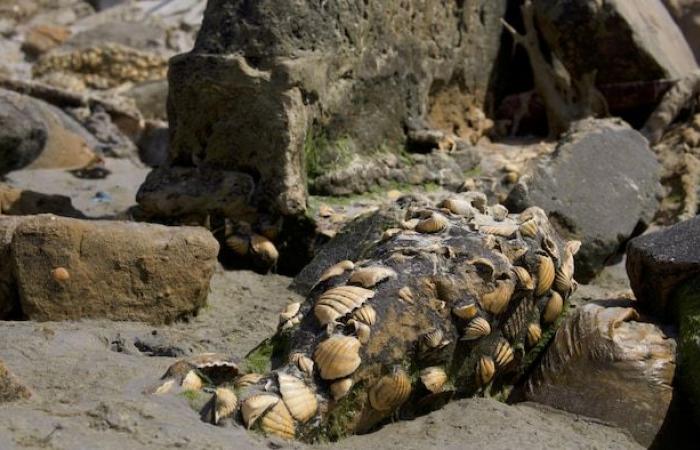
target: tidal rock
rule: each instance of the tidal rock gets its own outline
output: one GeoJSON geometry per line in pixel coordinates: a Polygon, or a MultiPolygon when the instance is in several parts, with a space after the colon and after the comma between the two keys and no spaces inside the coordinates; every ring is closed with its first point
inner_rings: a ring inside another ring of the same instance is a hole
{"type": "Polygon", "coordinates": [[[621,82],[644,81],[666,78],[676,79],[688,74],[696,68],[693,54],[678,27],[660,0],[641,0],[634,2],[623,0],[610,0],[603,2],[592,0],[534,0],[537,22],[544,38],[573,77],[580,80],[585,73],[596,70],[596,82],[603,84],[621,82]]]}
{"type": "Polygon", "coordinates": [[[190,227],[166,227],[158,225],[108,221],[88,221],[56,217],[52,215],[25,217],[15,228],[11,249],[15,275],[23,315],[32,320],[74,320],[84,318],[106,318],[116,320],[136,320],[154,323],[166,323],[197,312],[205,304],[210,280],[215,268],[218,244],[207,230],[190,227]]]}
{"type": "Polygon", "coordinates": [[[1,360],[0,363],[0,404],[30,398],[31,394],[30,390],[22,384],[11,374],[1,360]]]}
{"type": "Polygon", "coordinates": [[[676,341],[665,334],[657,325],[634,321],[639,318],[634,309],[627,307],[605,307],[591,303],[578,308],[564,320],[542,360],[526,384],[525,390],[528,399],[581,415],[597,418],[617,425],[629,431],[637,441],[646,446],[652,443],[664,424],[673,394],[672,384],[676,368],[676,341]]]}
{"type": "Polygon", "coordinates": [[[630,241],[627,247],[626,265],[631,287],[641,307],[646,309],[660,317],[668,319],[673,317],[678,307],[671,302],[675,291],[687,281],[700,275],[700,217],[696,217],[665,229],[640,236],[630,241]]]}
{"type": "Polygon", "coordinates": [[[617,255],[627,240],[649,224],[658,206],[660,167],[645,138],[622,121],[613,119],[600,120],[590,119],[575,123],[569,132],[565,134],[552,154],[538,161],[530,170],[529,176],[513,188],[506,203],[512,211],[518,211],[535,204],[545,209],[560,233],[567,238],[581,240],[582,246],[576,258],[576,270],[579,281],[587,282],[600,272],[608,260],[617,255]]]}

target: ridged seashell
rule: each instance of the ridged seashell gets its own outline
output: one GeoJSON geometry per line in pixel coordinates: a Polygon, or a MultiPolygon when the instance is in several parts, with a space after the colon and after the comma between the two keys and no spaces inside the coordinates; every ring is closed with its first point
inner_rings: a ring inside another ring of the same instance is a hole
{"type": "Polygon", "coordinates": [[[333,265],[324,271],[318,279],[317,283],[320,283],[329,279],[343,274],[345,271],[354,269],[354,263],[349,260],[343,260],[333,265]]]}
{"type": "Polygon", "coordinates": [[[465,329],[462,337],[460,338],[463,340],[474,340],[489,335],[491,332],[491,327],[488,321],[481,317],[477,317],[470,321],[470,322],[465,329]]]}
{"type": "Polygon", "coordinates": [[[497,221],[503,221],[508,215],[508,209],[504,206],[500,204],[496,204],[492,206],[491,207],[491,216],[497,221]]]}
{"type": "Polygon", "coordinates": [[[555,269],[553,261],[549,256],[539,255],[538,259],[539,259],[537,283],[535,294],[536,296],[540,296],[547,292],[551,287],[553,283],[555,275],[555,269]]]}
{"type": "Polygon", "coordinates": [[[301,372],[308,376],[312,376],[313,374],[314,363],[312,359],[305,355],[301,353],[293,353],[290,357],[290,362],[295,363],[301,372]]]}
{"type": "Polygon", "coordinates": [[[515,266],[511,269],[517,277],[520,288],[527,290],[533,290],[535,286],[534,287],[534,282],[530,273],[523,267],[519,266],[515,266]]]}
{"type": "Polygon", "coordinates": [[[568,275],[561,269],[556,271],[555,278],[553,284],[553,289],[563,295],[568,295],[571,289],[572,285],[572,278],[568,275]]]}
{"type": "Polygon", "coordinates": [[[434,349],[443,347],[447,345],[444,338],[444,334],[442,330],[438,329],[432,329],[423,335],[422,339],[428,349],[434,349]]]}
{"type": "Polygon", "coordinates": [[[235,234],[226,238],[225,242],[227,247],[235,253],[240,256],[244,256],[248,254],[250,246],[249,238],[243,236],[235,235],[235,234]]]}
{"type": "Polygon", "coordinates": [[[330,385],[330,391],[333,399],[337,401],[347,395],[354,383],[352,378],[348,377],[335,382],[330,385]]]}
{"type": "Polygon", "coordinates": [[[366,344],[370,340],[371,331],[369,326],[363,322],[353,319],[347,321],[347,325],[352,327],[355,331],[355,335],[356,335],[361,344],[366,344]]]}
{"type": "Polygon", "coordinates": [[[285,439],[289,440],[294,438],[296,433],[295,424],[293,417],[284,402],[278,402],[261,418],[260,427],[265,433],[273,434],[285,439]]]}
{"type": "Polygon", "coordinates": [[[508,238],[515,234],[518,229],[518,225],[510,224],[503,223],[501,224],[483,225],[478,228],[480,232],[508,238]]]}
{"type": "Polygon", "coordinates": [[[484,309],[494,314],[501,314],[506,309],[515,289],[515,283],[511,280],[496,280],[496,288],[491,292],[483,294],[481,298],[481,304],[484,309]]]}
{"type": "Polygon", "coordinates": [[[377,314],[375,309],[369,304],[365,304],[353,312],[352,315],[353,318],[370,326],[374,325],[376,322],[377,314]]]}
{"type": "Polygon", "coordinates": [[[494,275],[495,269],[494,265],[492,261],[486,258],[481,257],[477,257],[466,261],[466,263],[475,267],[479,273],[484,273],[488,280],[492,280],[494,275]]]}
{"type": "Polygon", "coordinates": [[[503,367],[509,364],[514,358],[514,354],[512,346],[505,340],[501,339],[498,343],[495,350],[495,361],[499,367],[503,367]]]}
{"type": "Polygon", "coordinates": [[[274,264],[278,259],[279,253],[274,244],[267,238],[261,235],[253,234],[250,239],[250,248],[253,254],[258,255],[264,261],[269,264],[274,264]]]}
{"type": "Polygon", "coordinates": [[[420,372],[420,378],[424,386],[432,393],[437,393],[442,392],[444,386],[448,379],[447,375],[445,371],[442,367],[435,367],[428,367],[424,369],[420,372]]]}
{"type": "Polygon", "coordinates": [[[324,325],[335,322],[338,318],[343,317],[362,305],[366,301],[376,294],[372,291],[361,287],[353,286],[340,286],[331,289],[320,295],[314,308],[314,314],[322,325],[324,325]]]}
{"type": "Polygon", "coordinates": [[[475,317],[478,312],[477,304],[473,303],[467,303],[460,305],[454,306],[452,309],[453,314],[458,317],[465,320],[469,320],[475,317]]]}
{"type": "Polygon", "coordinates": [[[553,287],[556,291],[565,296],[570,294],[573,289],[574,260],[574,256],[579,250],[581,243],[580,241],[568,241],[565,246],[562,257],[562,261],[560,267],[556,272],[553,287]]]}
{"type": "Polygon", "coordinates": [[[230,389],[224,387],[220,387],[215,390],[214,398],[213,419],[213,424],[218,424],[222,420],[232,415],[236,410],[238,402],[236,394],[230,389]]]}
{"type": "Polygon", "coordinates": [[[563,299],[560,294],[555,291],[553,291],[551,296],[548,301],[544,309],[542,318],[545,324],[549,324],[554,322],[558,318],[561,313],[563,309],[563,299]]]}
{"type": "Polygon", "coordinates": [[[448,219],[441,214],[437,213],[433,213],[431,216],[418,222],[415,228],[416,231],[422,233],[437,233],[441,232],[446,229],[449,223],[448,219]]]}
{"type": "Polygon", "coordinates": [[[532,323],[528,325],[527,333],[527,337],[528,345],[532,347],[538,344],[542,336],[542,330],[539,324],[532,323]]]}
{"type": "Polygon", "coordinates": [[[244,388],[253,385],[257,384],[263,377],[263,375],[256,373],[250,373],[241,376],[237,378],[234,382],[234,386],[238,389],[244,388]]]}
{"type": "Polygon", "coordinates": [[[502,330],[505,337],[514,342],[523,338],[522,333],[526,328],[529,322],[532,318],[536,307],[535,303],[529,299],[524,299],[518,303],[514,310],[503,323],[502,330]]]}
{"type": "Polygon", "coordinates": [[[348,284],[358,284],[365,288],[372,288],[377,284],[391,277],[396,277],[396,272],[390,268],[378,266],[370,266],[368,267],[364,267],[359,269],[354,272],[348,281],[348,284]]]}
{"type": "Polygon", "coordinates": [[[301,306],[301,302],[294,302],[286,305],[279,315],[279,323],[283,323],[291,319],[296,316],[299,311],[301,306]]]}
{"type": "Polygon", "coordinates": [[[414,302],[414,295],[412,291],[409,286],[405,286],[398,290],[398,295],[400,299],[409,304],[413,304],[414,302]]]}
{"type": "Polygon", "coordinates": [[[488,384],[493,378],[495,374],[495,364],[492,358],[488,356],[482,356],[479,360],[477,364],[476,371],[476,378],[480,385],[484,386],[488,384]]]}
{"type": "Polygon", "coordinates": [[[548,236],[545,236],[542,241],[542,247],[555,261],[559,261],[560,254],[559,250],[556,244],[552,238],[548,236]]]}
{"type": "Polygon", "coordinates": [[[314,393],[302,380],[288,374],[282,373],[278,374],[279,387],[282,398],[287,408],[293,417],[300,422],[304,423],[314,416],[318,409],[318,402],[314,393]]]}
{"type": "Polygon", "coordinates": [[[369,391],[369,400],[371,405],[375,410],[382,411],[388,411],[397,407],[404,403],[410,395],[411,391],[411,381],[407,374],[402,369],[397,369],[390,375],[383,376],[369,391]]]}
{"type": "Polygon", "coordinates": [[[269,409],[278,403],[280,399],[278,396],[270,394],[256,394],[244,400],[241,406],[241,412],[244,423],[249,430],[257,420],[261,416],[269,409]]]}
{"type": "Polygon", "coordinates": [[[361,362],[359,351],[361,344],[357,338],[351,336],[333,335],[319,344],[314,353],[314,359],[315,363],[319,369],[321,377],[326,380],[333,380],[347,376],[353,373],[359,366],[361,362]]]}
{"type": "Polygon", "coordinates": [[[519,230],[521,235],[532,238],[536,237],[538,230],[538,226],[535,220],[531,219],[524,222],[519,226],[519,230]]]}
{"type": "Polygon", "coordinates": [[[52,272],[52,276],[55,280],[59,282],[63,282],[68,280],[70,279],[70,275],[69,271],[65,268],[63,267],[56,267],[52,272]]]}
{"type": "Polygon", "coordinates": [[[203,386],[203,382],[201,378],[197,374],[195,370],[190,370],[185,376],[182,381],[181,386],[184,390],[190,390],[195,391],[200,390],[203,386]]]}
{"type": "Polygon", "coordinates": [[[466,200],[457,198],[447,198],[440,203],[440,207],[444,208],[450,211],[451,213],[467,218],[467,219],[471,218],[475,215],[476,211],[470,202],[466,200]]]}

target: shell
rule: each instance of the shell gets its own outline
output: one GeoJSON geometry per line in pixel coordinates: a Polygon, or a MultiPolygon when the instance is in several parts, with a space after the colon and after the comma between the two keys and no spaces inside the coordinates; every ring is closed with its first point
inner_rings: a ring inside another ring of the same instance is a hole
{"type": "Polygon", "coordinates": [[[506,309],[515,289],[515,283],[511,280],[496,280],[496,288],[490,292],[482,295],[481,300],[481,304],[484,309],[494,314],[501,314],[506,309]]]}
{"type": "Polygon", "coordinates": [[[547,292],[552,286],[555,276],[555,269],[553,261],[549,256],[539,255],[538,259],[539,259],[537,283],[535,294],[536,296],[540,296],[547,292]]]}
{"type": "Polygon", "coordinates": [[[250,243],[248,238],[243,236],[235,235],[235,234],[226,238],[225,242],[227,247],[231,250],[236,254],[240,256],[245,256],[248,254],[250,247],[250,243]]]}
{"type": "Polygon", "coordinates": [[[538,225],[534,219],[529,219],[524,222],[519,226],[519,230],[521,235],[532,238],[536,238],[538,231],[538,225]]]}
{"type": "Polygon", "coordinates": [[[560,294],[554,291],[548,301],[544,309],[542,318],[544,323],[549,324],[554,322],[561,313],[563,309],[563,300],[560,294]]]}
{"type": "Polygon", "coordinates": [[[437,233],[441,232],[446,229],[449,224],[449,222],[447,218],[441,214],[433,212],[431,216],[418,222],[415,227],[415,231],[422,233],[437,233]]]}
{"type": "Polygon", "coordinates": [[[487,385],[493,378],[495,374],[495,365],[493,359],[489,356],[481,356],[477,364],[476,371],[476,377],[479,384],[483,386],[487,385]]]}
{"type": "Polygon", "coordinates": [[[520,214],[519,219],[521,223],[523,223],[529,220],[534,220],[535,224],[540,224],[545,223],[548,221],[546,212],[542,208],[534,206],[536,207],[530,207],[526,209],[520,214]]]}
{"type": "Polygon", "coordinates": [[[354,272],[348,281],[348,284],[358,284],[365,288],[371,288],[383,281],[391,277],[396,277],[396,272],[390,268],[378,266],[371,266],[367,267],[361,268],[354,272]]]}
{"type": "Polygon", "coordinates": [[[479,231],[485,233],[508,238],[515,234],[518,229],[518,226],[513,224],[509,224],[501,223],[503,224],[498,224],[484,225],[479,227],[479,231]]]}
{"type": "Polygon", "coordinates": [[[401,222],[401,227],[405,230],[414,230],[419,222],[420,222],[420,219],[416,218],[401,222]]]}
{"type": "Polygon", "coordinates": [[[263,377],[263,375],[256,373],[249,373],[239,377],[234,381],[234,385],[236,389],[241,389],[253,385],[257,384],[263,377]]]}
{"type": "Polygon", "coordinates": [[[409,398],[411,391],[411,381],[407,374],[402,369],[397,369],[392,374],[383,376],[369,391],[369,400],[371,405],[375,410],[382,411],[389,411],[403,404],[409,398]]]}
{"type": "Polygon", "coordinates": [[[312,359],[305,355],[301,353],[293,353],[290,357],[290,362],[296,364],[299,369],[303,373],[308,376],[312,376],[313,374],[314,363],[312,359]]]}
{"type": "Polygon", "coordinates": [[[496,364],[500,367],[504,367],[514,360],[514,352],[512,347],[507,341],[502,339],[498,343],[495,350],[495,360],[496,364]]]}
{"type": "Polygon", "coordinates": [[[476,211],[470,202],[466,200],[457,198],[447,198],[440,203],[439,206],[448,210],[452,213],[469,219],[475,215],[476,211]]]}
{"type": "Polygon", "coordinates": [[[277,402],[265,415],[261,420],[260,427],[265,433],[276,435],[284,439],[294,439],[296,432],[294,420],[284,402],[277,402]]]}
{"type": "Polygon", "coordinates": [[[529,322],[533,317],[536,306],[534,302],[530,299],[522,299],[504,323],[502,329],[504,336],[513,341],[519,341],[523,337],[521,333],[525,330],[529,322]]]}
{"type": "Polygon", "coordinates": [[[481,317],[476,317],[469,323],[465,329],[461,340],[474,340],[489,335],[491,332],[491,327],[488,321],[481,317]]]}
{"type": "Polygon", "coordinates": [[[286,330],[291,328],[297,324],[301,322],[301,315],[297,315],[286,321],[281,324],[281,330],[286,330]]]}
{"type": "Polygon", "coordinates": [[[572,278],[563,270],[557,270],[555,276],[553,284],[553,289],[563,295],[568,295],[572,287],[572,278]]]}
{"type": "Polygon", "coordinates": [[[500,243],[500,249],[504,256],[506,256],[512,264],[526,254],[530,250],[524,240],[518,239],[514,239],[500,243]]]}
{"type": "Polygon", "coordinates": [[[376,323],[377,314],[375,309],[369,304],[365,304],[353,312],[352,317],[357,320],[367,325],[371,326],[376,323]]]}
{"type": "Polygon", "coordinates": [[[442,367],[427,367],[420,372],[420,377],[421,381],[426,388],[432,393],[437,393],[442,392],[444,386],[447,381],[448,377],[445,371],[442,367]]]}
{"type": "Polygon", "coordinates": [[[531,274],[524,267],[518,266],[514,266],[512,269],[518,280],[519,286],[521,289],[528,290],[533,290],[535,286],[531,274]]]}
{"type": "Polygon", "coordinates": [[[353,327],[355,331],[355,335],[356,335],[361,344],[366,344],[370,340],[371,331],[369,326],[363,322],[351,319],[347,323],[347,325],[353,327]]]}
{"type": "Polygon", "coordinates": [[[340,275],[344,273],[345,271],[354,269],[354,263],[349,260],[344,260],[335,264],[324,271],[318,279],[317,283],[320,283],[329,279],[340,275]]]}
{"type": "Polygon", "coordinates": [[[500,204],[496,204],[492,206],[491,207],[491,214],[495,221],[503,221],[507,217],[509,212],[507,208],[504,206],[500,204]]]}
{"type": "Polygon", "coordinates": [[[280,399],[278,396],[270,394],[256,394],[244,400],[241,406],[241,412],[244,424],[249,429],[251,428],[261,415],[278,403],[280,399]]]}
{"type": "Polygon", "coordinates": [[[333,399],[337,401],[347,395],[354,383],[352,378],[348,377],[335,382],[330,385],[330,391],[333,399]]]}
{"type": "Polygon", "coordinates": [[[423,335],[422,338],[425,345],[428,349],[434,349],[446,346],[448,344],[445,342],[443,330],[438,329],[432,329],[423,335]]]}
{"type": "Polygon", "coordinates": [[[574,261],[574,256],[579,250],[581,245],[581,241],[568,241],[566,244],[563,252],[561,266],[556,272],[553,287],[558,292],[563,295],[567,295],[571,292],[573,287],[574,261]]]}
{"type": "Polygon", "coordinates": [[[394,236],[400,233],[402,230],[398,228],[389,228],[384,231],[382,235],[381,240],[384,241],[388,240],[394,236]]]}
{"type": "Polygon", "coordinates": [[[528,345],[532,347],[538,344],[542,336],[542,330],[539,324],[532,323],[528,325],[527,333],[527,337],[528,345]]]}
{"type": "Polygon", "coordinates": [[[466,261],[466,264],[474,266],[477,270],[477,271],[485,273],[488,280],[492,280],[494,275],[495,269],[494,265],[492,261],[486,258],[482,257],[477,257],[466,261]]]}
{"type": "Polygon", "coordinates": [[[278,373],[279,388],[283,401],[294,419],[298,420],[299,422],[304,423],[313,417],[316,413],[318,409],[318,402],[314,393],[302,380],[288,374],[282,373],[278,373]]]}
{"type": "Polygon", "coordinates": [[[473,303],[468,303],[456,306],[455,305],[452,309],[453,314],[458,317],[465,320],[469,320],[475,317],[478,312],[477,304],[473,303]]]}
{"type": "Polygon", "coordinates": [[[338,318],[343,317],[362,305],[366,301],[375,295],[374,291],[355,286],[340,286],[329,290],[320,295],[314,308],[314,314],[322,325],[324,325],[335,322],[338,318]]]}
{"type": "Polygon", "coordinates": [[[250,239],[250,248],[253,254],[260,256],[262,260],[269,264],[275,264],[279,257],[279,253],[274,244],[267,238],[261,235],[253,234],[250,239]]]}
{"type": "Polygon", "coordinates": [[[62,267],[57,267],[51,272],[52,276],[56,281],[61,282],[68,281],[70,278],[70,274],[68,270],[66,268],[62,267]]]}
{"type": "Polygon", "coordinates": [[[568,242],[565,245],[565,250],[569,252],[572,256],[574,256],[578,253],[580,249],[582,244],[581,241],[577,240],[566,241],[568,242]]]}
{"type": "Polygon", "coordinates": [[[398,290],[398,295],[400,299],[409,304],[413,304],[414,302],[414,295],[412,291],[409,286],[405,286],[398,290]]]}
{"type": "Polygon", "coordinates": [[[185,390],[190,390],[195,391],[200,390],[203,386],[203,382],[201,378],[197,374],[195,370],[190,370],[183,379],[181,383],[181,387],[185,390]]]}
{"type": "Polygon", "coordinates": [[[558,248],[556,244],[552,238],[548,236],[545,236],[542,241],[542,248],[556,261],[558,261],[560,257],[560,253],[558,248]]]}
{"type": "Polygon", "coordinates": [[[465,199],[471,203],[471,205],[483,213],[485,214],[488,200],[484,193],[476,191],[471,191],[469,192],[465,192],[460,196],[465,199]]]}
{"type": "Polygon", "coordinates": [[[218,424],[222,420],[232,415],[236,410],[238,402],[236,394],[230,389],[224,387],[220,387],[215,390],[214,399],[213,424],[218,424]]]}
{"type": "Polygon", "coordinates": [[[280,312],[279,317],[279,323],[283,323],[291,319],[296,316],[299,311],[301,306],[301,302],[293,302],[295,303],[290,303],[280,312]]]}
{"type": "Polygon", "coordinates": [[[348,376],[354,372],[359,366],[361,362],[359,351],[361,343],[357,338],[351,336],[333,335],[319,344],[314,353],[314,360],[319,369],[321,377],[326,380],[332,380],[348,376]]]}

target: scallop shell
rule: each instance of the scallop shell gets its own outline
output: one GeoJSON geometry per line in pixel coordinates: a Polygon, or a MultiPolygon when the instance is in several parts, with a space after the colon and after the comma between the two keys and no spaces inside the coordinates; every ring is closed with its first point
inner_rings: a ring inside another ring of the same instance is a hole
{"type": "Polygon", "coordinates": [[[542,318],[545,324],[549,324],[554,322],[561,313],[563,309],[563,300],[560,294],[555,291],[553,291],[551,296],[548,301],[544,309],[542,318]]]}
{"type": "Polygon", "coordinates": [[[348,281],[348,284],[358,284],[365,288],[371,288],[383,281],[391,277],[396,277],[396,272],[390,268],[378,266],[370,266],[368,267],[364,267],[359,269],[354,272],[348,281]]]}
{"type": "Polygon", "coordinates": [[[244,388],[259,383],[263,376],[263,375],[256,373],[251,373],[240,376],[234,382],[234,386],[238,389],[244,388]]]}
{"type": "Polygon", "coordinates": [[[555,261],[559,261],[560,254],[559,250],[556,244],[552,238],[548,236],[545,236],[542,241],[542,247],[555,261]]]}
{"type": "Polygon", "coordinates": [[[500,314],[506,309],[515,289],[515,283],[511,280],[496,280],[496,288],[490,292],[482,295],[481,300],[481,304],[484,309],[494,314],[500,314]]]}
{"type": "Polygon", "coordinates": [[[424,334],[422,338],[427,348],[432,349],[443,347],[447,345],[444,339],[444,334],[442,330],[438,329],[433,329],[424,334]]]}
{"type": "Polygon", "coordinates": [[[290,357],[290,362],[297,365],[297,366],[301,372],[308,376],[312,376],[313,374],[314,363],[312,359],[301,353],[293,353],[290,357]]]}
{"type": "Polygon", "coordinates": [[[353,327],[356,336],[361,344],[366,344],[370,340],[371,331],[369,326],[363,322],[354,319],[350,319],[347,323],[347,325],[353,327]]]}
{"type": "Polygon", "coordinates": [[[364,323],[365,324],[371,326],[376,323],[377,314],[375,309],[369,304],[365,304],[353,312],[352,316],[354,319],[364,323]]]}
{"type": "Polygon", "coordinates": [[[440,207],[444,208],[448,210],[452,213],[469,219],[475,215],[476,211],[470,202],[466,200],[457,198],[447,198],[440,203],[440,207]]]}
{"type": "Polygon", "coordinates": [[[476,317],[468,324],[461,339],[464,340],[474,340],[489,335],[491,332],[491,327],[488,321],[481,317],[476,317]]]}
{"type": "Polygon", "coordinates": [[[220,387],[215,390],[214,399],[213,424],[218,424],[222,420],[232,415],[236,410],[238,402],[236,394],[230,389],[224,387],[220,387]]]}
{"type": "Polygon", "coordinates": [[[460,318],[465,320],[469,320],[475,317],[478,312],[478,309],[475,303],[471,302],[473,303],[468,303],[456,306],[455,305],[452,309],[453,314],[460,318]]]}
{"type": "Polygon", "coordinates": [[[553,261],[549,256],[539,255],[538,259],[539,259],[537,283],[535,294],[536,296],[540,296],[547,292],[552,286],[555,276],[555,269],[553,261]]]}
{"type": "Polygon", "coordinates": [[[505,340],[500,340],[497,345],[495,351],[495,360],[496,364],[500,367],[504,367],[514,360],[514,352],[512,346],[505,340]]]}
{"type": "Polygon", "coordinates": [[[59,282],[63,282],[68,280],[70,279],[70,275],[69,271],[65,268],[63,267],[56,267],[52,272],[52,276],[55,280],[59,282]]]}
{"type": "Polygon", "coordinates": [[[203,386],[203,382],[201,378],[197,374],[195,370],[190,370],[183,379],[181,383],[181,387],[185,390],[190,390],[195,391],[200,390],[203,386]]]}
{"type": "Polygon", "coordinates": [[[344,260],[335,264],[324,271],[316,283],[320,283],[329,279],[343,274],[345,271],[354,269],[354,263],[349,260],[344,260]]]}
{"type": "Polygon", "coordinates": [[[392,374],[383,376],[369,391],[369,400],[372,407],[378,411],[388,411],[397,407],[404,403],[410,395],[411,391],[411,381],[407,374],[402,369],[397,369],[392,374]]]}
{"type": "Polygon", "coordinates": [[[444,386],[447,381],[448,377],[445,371],[442,367],[437,367],[428,367],[424,369],[420,372],[420,378],[424,386],[432,393],[437,393],[442,392],[444,386]]]}
{"type": "Polygon", "coordinates": [[[441,214],[437,213],[433,213],[431,216],[418,222],[415,228],[416,231],[422,233],[437,233],[441,232],[446,229],[449,223],[448,219],[441,214]]]}
{"type": "Polygon", "coordinates": [[[514,235],[518,229],[518,226],[513,224],[507,224],[503,223],[499,224],[484,225],[479,227],[479,231],[485,233],[508,238],[514,235]]]}
{"type": "Polygon", "coordinates": [[[301,423],[305,423],[315,415],[318,409],[318,402],[314,393],[302,380],[288,374],[282,373],[278,373],[279,387],[282,399],[292,416],[301,423]]]}
{"type": "Polygon", "coordinates": [[[284,402],[277,402],[264,416],[261,420],[260,427],[265,433],[276,435],[284,439],[293,439],[296,433],[295,424],[293,417],[284,402]]]}
{"type": "Polygon", "coordinates": [[[314,353],[314,360],[319,369],[321,377],[326,380],[332,380],[345,377],[351,374],[358,368],[361,363],[361,359],[359,355],[360,341],[355,337],[339,335],[333,335],[319,344],[314,353]]]}
{"type": "Polygon", "coordinates": [[[250,246],[252,253],[259,256],[267,263],[274,264],[278,260],[279,254],[274,244],[267,238],[261,235],[253,234],[250,239],[250,246]]]}
{"type": "Polygon", "coordinates": [[[236,235],[232,235],[227,237],[225,241],[227,247],[233,251],[236,254],[240,256],[245,256],[249,253],[250,243],[247,237],[236,235]]]}
{"type": "Polygon", "coordinates": [[[280,312],[279,319],[279,323],[283,323],[291,319],[296,316],[299,311],[301,306],[301,302],[293,302],[295,303],[290,303],[280,312]]]}
{"type": "Polygon", "coordinates": [[[518,280],[519,286],[521,289],[528,290],[533,290],[535,286],[531,274],[524,267],[518,266],[514,266],[512,269],[518,280]]]}
{"type": "Polygon", "coordinates": [[[374,291],[355,286],[340,286],[329,290],[320,295],[314,308],[314,314],[322,325],[324,325],[335,322],[338,318],[343,317],[362,305],[366,301],[375,295],[374,291]]]}
{"type": "Polygon", "coordinates": [[[538,230],[538,226],[534,219],[529,219],[521,224],[519,227],[519,230],[522,236],[533,238],[537,237],[538,230]]]}
{"type": "Polygon", "coordinates": [[[330,391],[333,399],[337,401],[347,395],[354,383],[352,378],[348,377],[335,382],[330,385],[330,391]]]}
{"type": "Polygon", "coordinates": [[[495,374],[495,366],[494,362],[492,358],[488,356],[481,356],[477,364],[476,371],[476,378],[480,385],[484,386],[488,384],[493,378],[495,374]]]}
{"type": "Polygon", "coordinates": [[[301,315],[295,315],[295,316],[281,324],[281,330],[287,330],[300,323],[301,321],[301,315]]]}
{"type": "Polygon", "coordinates": [[[528,345],[532,347],[538,344],[542,336],[542,330],[539,324],[533,323],[528,325],[527,336],[528,345]]]}
{"type": "Polygon", "coordinates": [[[496,204],[496,205],[491,206],[491,216],[497,221],[503,221],[507,217],[509,212],[507,208],[504,206],[500,204],[496,204]]]}
{"type": "Polygon", "coordinates": [[[502,328],[504,335],[505,336],[512,341],[519,341],[522,337],[521,333],[525,330],[529,322],[533,317],[536,306],[534,302],[529,299],[523,299],[505,321],[502,328]]]}
{"type": "Polygon", "coordinates": [[[409,286],[405,286],[398,290],[398,295],[400,299],[409,304],[413,304],[414,302],[414,295],[412,291],[409,286]]]}
{"type": "Polygon", "coordinates": [[[241,406],[241,412],[244,423],[249,430],[258,419],[263,414],[279,402],[280,398],[275,395],[269,394],[256,394],[244,400],[241,406]]]}

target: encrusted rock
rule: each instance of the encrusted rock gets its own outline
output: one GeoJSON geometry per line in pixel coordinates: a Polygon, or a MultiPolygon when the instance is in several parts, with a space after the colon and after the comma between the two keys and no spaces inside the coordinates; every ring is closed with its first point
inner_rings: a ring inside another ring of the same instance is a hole
{"type": "Polygon", "coordinates": [[[30,390],[18,381],[8,370],[4,365],[2,361],[0,361],[0,404],[30,398],[31,394],[30,390]]]}

